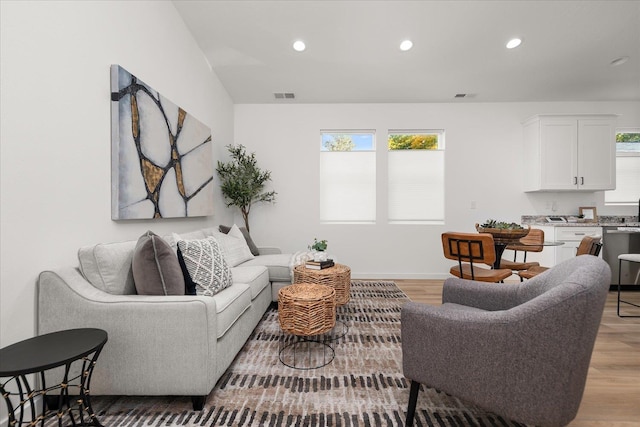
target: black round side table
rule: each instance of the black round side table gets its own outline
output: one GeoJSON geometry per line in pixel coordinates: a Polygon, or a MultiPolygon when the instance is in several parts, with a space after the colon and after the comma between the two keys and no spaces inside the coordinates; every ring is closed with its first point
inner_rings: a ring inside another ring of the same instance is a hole
{"type": "Polygon", "coordinates": [[[10,378],[0,383],[0,391],[8,408],[9,426],[38,425],[44,426],[45,420],[54,417],[58,417],[58,426],[62,426],[62,420],[67,414],[73,426],[101,426],[95,415],[90,402],[90,382],[94,366],[101,351],[108,338],[107,333],[102,329],[85,328],[60,331],[34,337],[0,349],[0,378],[10,378]],[[63,378],[59,384],[46,386],[45,371],[64,366],[63,378]],[[32,389],[25,376],[39,372],[41,389],[32,389]],[[35,399],[38,395],[43,397],[41,414],[37,414],[35,399]],[[46,402],[54,405],[56,409],[48,410],[46,402]],[[25,406],[29,402],[30,410],[25,412],[25,406]]]}

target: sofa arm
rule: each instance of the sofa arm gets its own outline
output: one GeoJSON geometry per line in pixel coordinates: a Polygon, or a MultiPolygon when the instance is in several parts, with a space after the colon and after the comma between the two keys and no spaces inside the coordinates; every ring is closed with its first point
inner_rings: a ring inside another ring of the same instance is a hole
{"type": "Polygon", "coordinates": [[[492,311],[509,309],[517,305],[521,302],[518,296],[518,289],[522,285],[513,283],[491,283],[468,280],[456,278],[449,278],[444,281],[442,303],[453,303],[492,311]]]}
{"type": "Polygon", "coordinates": [[[260,247],[258,248],[260,256],[261,255],[266,255],[281,254],[282,252],[280,248],[276,247],[260,247]]]}
{"type": "Polygon", "coordinates": [[[92,380],[92,394],[151,395],[207,395],[214,386],[216,342],[216,305],[214,299],[201,296],[169,296],[113,295],[100,291],[87,282],[76,268],[41,272],[38,282],[38,333],[42,334],[65,329],[87,327],[100,328],[108,332],[108,341],[99,358],[92,380]]]}

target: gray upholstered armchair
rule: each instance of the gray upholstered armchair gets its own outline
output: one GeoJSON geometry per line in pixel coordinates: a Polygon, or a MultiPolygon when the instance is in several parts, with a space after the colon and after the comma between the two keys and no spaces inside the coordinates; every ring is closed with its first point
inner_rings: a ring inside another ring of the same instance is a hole
{"type": "Polygon", "coordinates": [[[566,261],[524,283],[488,283],[451,278],[444,281],[443,306],[434,306],[410,302],[402,308],[403,373],[411,382],[406,426],[412,425],[420,384],[438,389],[515,421],[538,425],[565,425],[575,417],[581,401],[591,356],[610,283],[610,268],[603,260],[590,255],[582,255],[566,261]]]}

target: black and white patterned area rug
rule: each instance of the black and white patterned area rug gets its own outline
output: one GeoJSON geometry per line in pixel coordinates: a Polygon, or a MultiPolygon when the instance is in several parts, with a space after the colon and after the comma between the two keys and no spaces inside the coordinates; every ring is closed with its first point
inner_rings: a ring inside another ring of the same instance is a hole
{"type": "MultiPolygon", "coordinates": [[[[347,334],[331,343],[335,351],[335,360],[322,368],[306,370],[293,369],[282,364],[278,356],[282,337],[276,309],[268,311],[233,363],[207,398],[203,411],[193,411],[190,397],[94,397],[93,404],[100,422],[106,427],[133,426],[348,426],[404,426],[410,383],[403,377],[400,323],[401,307],[409,298],[392,282],[352,281],[350,302],[339,310],[339,317],[348,327],[347,334]]],[[[433,389],[423,387],[419,395],[414,426],[521,426],[509,421],[433,389]]]]}

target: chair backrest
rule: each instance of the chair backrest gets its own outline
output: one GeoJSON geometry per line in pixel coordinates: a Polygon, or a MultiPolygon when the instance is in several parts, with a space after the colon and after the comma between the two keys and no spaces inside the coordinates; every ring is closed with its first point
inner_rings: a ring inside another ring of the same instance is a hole
{"type": "Polygon", "coordinates": [[[577,249],[576,255],[582,255],[587,254],[591,255],[598,256],[602,246],[601,242],[601,236],[585,236],[581,241],[577,249]]]}
{"type": "Polygon", "coordinates": [[[444,256],[449,259],[455,260],[459,262],[482,263],[492,265],[496,261],[496,256],[493,235],[486,233],[471,233],[447,232],[442,234],[442,241],[444,256]]]}
{"type": "MultiPolygon", "coordinates": [[[[519,285],[517,293],[521,304],[545,293],[559,286],[568,286],[572,283],[582,286],[594,286],[593,277],[587,278],[583,277],[577,281],[570,277],[575,275],[579,269],[586,267],[590,272],[594,267],[599,271],[598,275],[604,274],[607,277],[605,281],[609,279],[611,273],[607,263],[601,259],[596,257],[589,257],[577,256],[568,259],[547,270],[544,274],[540,274],[519,285]]],[[[605,298],[609,287],[602,284],[596,286],[606,288],[599,291],[603,293],[605,298]]]]}
{"type": "Polygon", "coordinates": [[[532,228],[527,235],[520,239],[521,244],[516,243],[512,244],[509,244],[506,248],[511,250],[518,251],[541,252],[544,248],[542,245],[544,241],[544,231],[541,229],[534,229],[532,228]]]}

